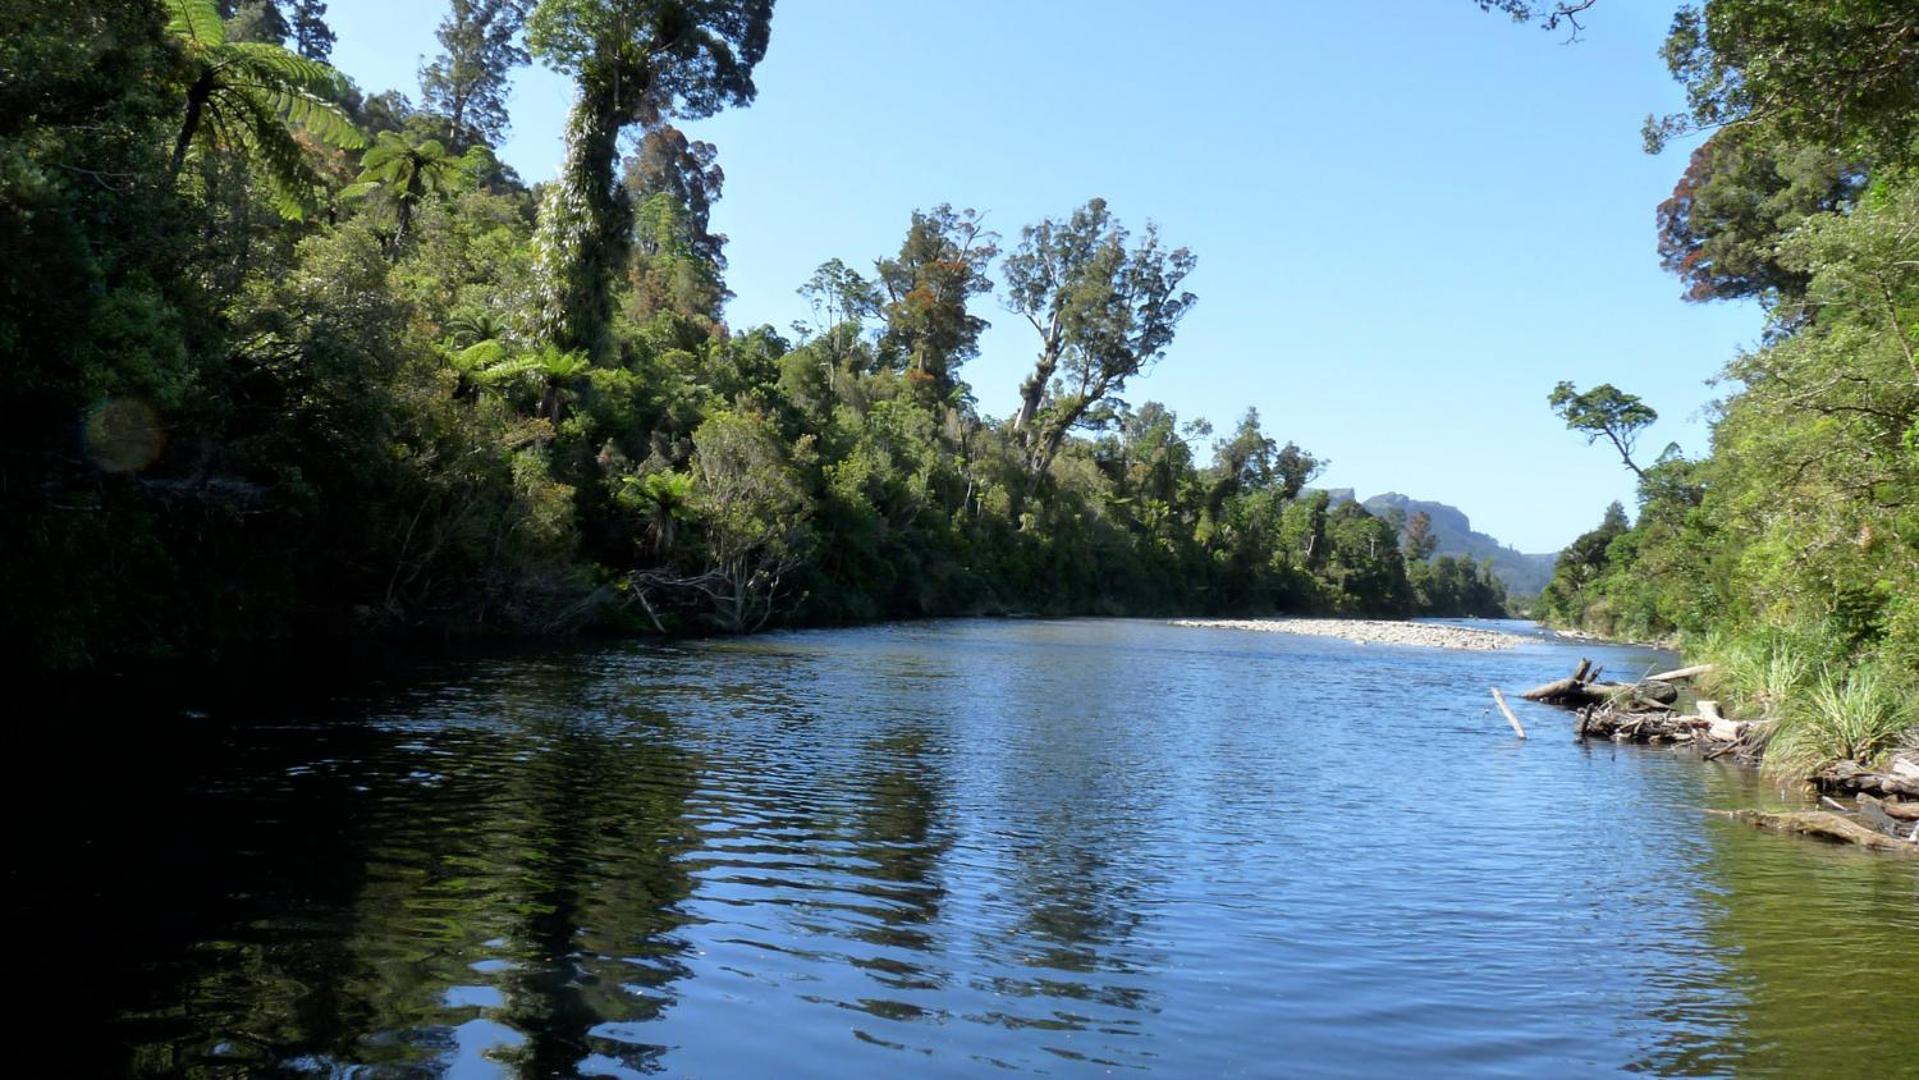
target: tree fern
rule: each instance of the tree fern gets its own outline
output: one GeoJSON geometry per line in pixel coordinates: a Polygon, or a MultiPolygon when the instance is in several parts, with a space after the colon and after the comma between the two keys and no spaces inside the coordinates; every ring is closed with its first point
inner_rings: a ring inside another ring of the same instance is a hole
{"type": "Polygon", "coordinates": [[[453,185],[454,177],[464,174],[470,176],[492,161],[491,152],[477,144],[461,156],[451,156],[442,141],[384,130],[378,134],[372,146],[361,157],[361,171],[355,182],[342,191],[342,197],[360,197],[377,190],[386,190],[393,198],[397,211],[396,246],[407,234],[412,215],[420,200],[431,191],[444,190],[453,185]]]}
{"type": "Polygon", "coordinates": [[[167,29],[171,35],[204,47],[216,47],[226,44],[225,26],[214,0],[170,0],[167,29]]]}
{"type": "Polygon", "coordinates": [[[170,168],[176,178],[191,153],[217,150],[236,155],[261,175],[275,209],[285,217],[299,219],[319,203],[319,182],[295,133],[296,129],[325,144],[349,150],[365,146],[365,139],[336,102],[347,90],[346,78],[330,67],[269,43],[228,42],[214,0],[168,0],[168,29],[192,65],[193,77],[187,88],[186,108],[170,168]]]}

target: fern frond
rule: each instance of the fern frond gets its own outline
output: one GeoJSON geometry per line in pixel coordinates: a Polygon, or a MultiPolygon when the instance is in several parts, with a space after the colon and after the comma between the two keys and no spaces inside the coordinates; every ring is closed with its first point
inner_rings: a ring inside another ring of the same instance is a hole
{"type": "MultiPolygon", "coordinates": [[[[469,369],[472,377],[484,386],[496,387],[536,375],[540,366],[536,357],[522,356],[480,368],[469,369]]],[[[489,343],[483,343],[472,348],[478,349],[489,343]]]]}
{"type": "Polygon", "coordinates": [[[167,32],[171,35],[202,48],[218,47],[226,43],[225,29],[214,0],[168,0],[167,32]]]}
{"type": "Polygon", "coordinates": [[[592,365],[586,353],[575,350],[562,350],[548,343],[530,357],[542,375],[552,380],[564,380],[578,377],[591,369],[592,365]]]}
{"type": "Polygon", "coordinates": [[[383,131],[378,133],[374,141],[361,157],[362,175],[379,174],[385,179],[393,179],[387,173],[390,165],[404,158],[407,148],[404,139],[393,131],[383,131]]]}
{"type": "Polygon", "coordinates": [[[506,347],[502,342],[490,339],[477,342],[454,353],[452,359],[454,366],[460,370],[478,375],[497,371],[507,359],[506,347]]]}
{"type": "Polygon", "coordinates": [[[358,149],[366,145],[365,137],[341,108],[333,103],[300,90],[266,85],[255,84],[241,88],[286,121],[299,124],[321,142],[342,149],[358,149]]]}
{"type": "Polygon", "coordinates": [[[351,87],[343,74],[326,64],[308,59],[281,46],[262,42],[241,42],[228,45],[225,50],[236,66],[245,68],[252,77],[261,81],[281,83],[319,97],[336,100],[345,97],[351,87]]]}
{"type": "Polygon", "coordinates": [[[234,95],[243,112],[246,123],[241,130],[250,159],[257,164],[275,210],[288,220],[302,220],[320,204],[320,182],[308,162],[305,150],[281,122],[278,112],[266,101],[247,95],[234,95]]]}

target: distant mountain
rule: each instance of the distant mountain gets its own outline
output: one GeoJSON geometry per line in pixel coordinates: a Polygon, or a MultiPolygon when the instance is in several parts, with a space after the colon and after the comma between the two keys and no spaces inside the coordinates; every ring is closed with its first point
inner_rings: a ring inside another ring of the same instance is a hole
{"type": "MultiPolygon", "coordinates": [[[[1466,514],[1455,507],[1442,503],[1415,499],[1396,493],[1388,492],[1364,500],[1362,504],[1371,514],[1383,515],[1395,507],[1403,510],[1407,517],[1422,511],[1429,515],[1438,543],[1435,554],[1468,557],[1476,561],[1491,557],[1493,571],[1514,598],[1535,597],[1550,580],[1558,553],[1536,554],[1522,553],[1483,533],[1473,530],[1466,514]]],[[[1327,489],[1334,505],[1357,498],[1352,489],[1327,489]]]]}

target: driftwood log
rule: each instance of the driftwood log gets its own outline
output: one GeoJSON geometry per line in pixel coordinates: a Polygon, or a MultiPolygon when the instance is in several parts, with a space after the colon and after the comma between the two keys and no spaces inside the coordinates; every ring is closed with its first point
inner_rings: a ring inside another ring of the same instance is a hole
{"type": "Polygon", "coordinates": [[[1919,856],[1919,843],[1882,834],[1841,815],[1825,810],[1788,811],[1775,813],[1749,809],[1710,812],[1766,830],[1806,835],[1834,841],[1853,844],[1877,851],[1919,856]]]}
{"type": "Polygon", "coordinates": [[[1688,681],[1702,675],[1708,674],[1715,670],[1715,665],[1709,664],[1701,664],[1649,675],[1643,681],[1674,682],[1688,681]]]}
{"type": "Polygon", "coordinates": [[[1919,802],[1896,802],[1881,800],[1870,795],[1862,794],[1855,800],[1862,806],[1871,805],[1893,821],[1904,823],[1919,822],[1919,802]]]}
{"type": "Polygon", "coordinates": [[[1677,712],[1681,683],[1713,670],[1706,664],[1663,672],[1631,684],[1598,682],[1598,673],[1589,660],[1582,660],[1572,676],[1539,686],[1520,695],[1525,699],[1574,709],[1577,713],[1576,738],[1607,738],[1623,742],[1701,744],[1710,759],[1732,753],[1747,759],[1754,750],[1746,745],[1751,725],[1737,724],[1721,715],[1715,703],[1701,702],[1700,715],[1683,715],[1677,712]]]}
{"type": "Polygon", "coordinates": [[[1573,708],[1601,705],[1638,711],[1658,710],[1669,706],[1678,701],[1679,689],[1670,680],[1648,679],[1633,683],[1599,682],[1599,671],[1593,668],[1589,660],[1582,660],[1580,666],[1572,676],[1536,687],[1519,695],[1527,700],[1573,708]]]}
{"type": "MultiPolygon", "coordinates": [[[[1572,676],[1528,690],[1520,697],[1572,709],[1576,715],[1575,734],[1578,739],[1605,738],[1620,742],[1694,744],[1708,761],[1727,755],[1754,765],[1764,749],[1765,725],[1729,719],[1715,700],[1697,700],[1695,715],[1678,712],[1679,684],[1710,672],[1710,664],[1662,672],[1632,684],[1604,683],[1589,660],[1582,660],[1572,676]]],[[[1883,773],[1848,761],[1829,767],[1811,779],[1830,811],[1821,809],[1772,813],[1755,810],[1713,811],[1764,829],[1817,836],[1880,850],[1919,856],[1919,752],[1904,750],[1895,753],[1883,773]],[[1831,796],[1853,796],[1852,807],[1831,796]]]]}
{"type": "Polygon", "coordinates": [[[1903,775],[1875,772],[1852,762],[1840,762],[1823,770],[1814,777],[1814,783],[1823,791],[1898,797],[1919,800],[1919,779],[1909,779],[1903,775]]]}

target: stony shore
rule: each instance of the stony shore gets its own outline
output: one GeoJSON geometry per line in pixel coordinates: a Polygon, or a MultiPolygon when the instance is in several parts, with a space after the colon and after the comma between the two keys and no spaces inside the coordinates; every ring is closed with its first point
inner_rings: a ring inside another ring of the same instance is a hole
{"type": "Polygon", "coordinates": [[[1312,619],[1193,619],[1173,621],[1174,626],[1244,630],[1339,638],[1359,644],[1384,644],[1486,651],[1508,648],[1524,643],[1524,638],[1508,633],[1457,626],[1379,620],[1312,619]]]}

